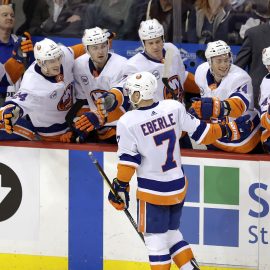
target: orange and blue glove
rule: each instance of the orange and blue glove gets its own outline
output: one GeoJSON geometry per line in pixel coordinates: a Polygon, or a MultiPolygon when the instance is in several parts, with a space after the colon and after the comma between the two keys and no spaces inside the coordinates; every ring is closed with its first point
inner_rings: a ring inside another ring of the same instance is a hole
{"type": "Polygon", "coordinates": [[[253,128],[253,124],[251,120],[250,119],[250,115],[245,115],[240,117],[239,117],[233,121],[230,122],[226,124],[225,125],[227,133],[227,138],[232,141],[238,140],[246,137],[249,135],[253,128]]]}
{"type": "Polygon", "coordinates": [[[32,53],[33,51],[33,45],[30,34],[28,32],[24,32],[24,35],[17,40],[14,45],[12,53],[15,60],[21,63],[23,63],[25,58],[27,58],[28,57],[30,52],[32,53]]]}
{"type": "Polygon", "coordinates": [[[0,109],[0,122],[3,122],[4,124],[5,131],[9,134],[12,134],[13,132],[13,127],[16,123],[17,121],[22,115],[23,114],[22,109],[14,104],[7,104],[7,105],[1,108],[0,109]]]}
{"type": "Polygon", "coordinates": [[[90,132],[92,131],[100,128],[103,127],[106,122],[106,118],[102,115],[96,111],[91,111],[83,114],[75,123],[75,128],[81,131],[85,131],[90,132]]]}
{"type": "Polygon", "coordinates": [[[115,177],[112,184],[116,194],[115,194],[111,191],[109,192],[108,197],[109,202],[112,204],[115,209],[120,210],[128,209],[129,205],[129,201],[130,199],[129,194],[130,186],[129,188],[129,183],[120,181],[116,178],[115,177]]]}
{"type": "Polygon", "coordinates": [[[190,110],[189,108],[189,113],[200,119],[205,120],[209,120],[212,118],[218,118],[226,116],[228,116],[231,110],[229,103],[226,101],[222,101],[218,98],[216,97],[210,98],[212,97],[208,97],[204,98],[193,98],[191,99],[192,103],[190,110]]]}

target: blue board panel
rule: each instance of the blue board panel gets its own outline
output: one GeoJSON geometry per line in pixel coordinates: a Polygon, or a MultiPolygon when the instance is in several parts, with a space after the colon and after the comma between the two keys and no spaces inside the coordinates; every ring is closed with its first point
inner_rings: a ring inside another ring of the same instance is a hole
{"type": "MultiPolygon", "coordinates": [[[[71,151],[69,153],[69,270],[99,270],[103,269],[103,180],[88,155],[87,151],[71,151]]],[[[103,167],[103,152],[94,152],[95,157],[99,160],[99,162],[103,167]]]]}

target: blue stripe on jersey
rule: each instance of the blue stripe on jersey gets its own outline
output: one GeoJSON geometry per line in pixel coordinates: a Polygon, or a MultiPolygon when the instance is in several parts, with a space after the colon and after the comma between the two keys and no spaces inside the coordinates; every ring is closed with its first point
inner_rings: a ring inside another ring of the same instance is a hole
{"type": "Polygon", "coordinates": [[[149,261],[152,262],[164,262],[169,261],[171,260],[171,256],[168,254],[164,255],[149,255],[149,261]]]}
{"type": "Polygon", "coordinates": [[[238,97],[244,102],[246,106],[246,111],[249,107],[250,102],[244,97],[246,96],[244,96],[239,92],[235,92],[237,93],[233,93],[230,97],[230,98],[234,97],[238,97]]]}
{"type": "Polygon", "coordinates": [[[170,248],[170,254],[172,254],[176,252],[178,250],[179,250],[184,247],[190,245],[185,241],[183,240],[177,243],[173,246],[170,248]]]}
{"type": "Polygon", "coordinates": [[[62,123],[64,124],[53,124],[52,126],[46,127],[36,127],[36,129],[38,132],[45,133],[50,133],[57,132],[67,129],[68,127],[67,123],[62,123]]]}
{"type": "Polygon", "coordinates": [[[182,178],[166,182],[162,182],[160,181],[137,177],[138,183],[138,187],[141,188],[159,192],[169,192],[179,190],[185,187],[185,179],[183,176],[182,178]]]}
{"type": "Polygon", "coordinates": [[[207,126],[208,125],[204,122],[202,120],[200,124],[197,128],[196,131],[192,134],[191,138],[195,140],[196,141],[198,141],[205,130],[207,126]]]}
{"type": "Polygon", "coordinates": [[[123,154],[119,157],[120,161],[126,161],[135,163],[139,165],[141,164],[141,156],[142,155],[138,154],[134,156],[127,154],[123,154]]]}

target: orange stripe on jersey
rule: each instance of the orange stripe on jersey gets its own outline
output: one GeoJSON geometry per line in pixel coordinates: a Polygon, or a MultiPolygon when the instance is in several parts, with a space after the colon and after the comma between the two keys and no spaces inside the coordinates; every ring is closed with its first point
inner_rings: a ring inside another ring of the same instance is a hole
{"type": "Polygon", "coordinates": [[[222,144],[217,141],[212,144],[219,149],[220,149],[227,152],[238,153],[248,153],[254,149],[260,141],[261,139],[261,131],[258,129],[256,133],[244,144],[242,145],[237,145],[237,144],[230,146],[232,145],[226,145],[222,144]]]}
{"type": "Polygon", "coordinates": [[[200,94],[200,90],[196,83],[195,84],[194,74],[193,74],[189,72],[188,71],[188,75],[184,83],[183,87],[185,92],[188,93],[196,94],[200,94]]]}
{"type": "Polygon", "coordinates": [[[80,56],[86,53],[85,48],[83,44],[79,44],[69,47],[73,50],[74,54],[74,59],[78,58],[80,56]]]}
{"type": "Polygon", "coordinates": [[[245,104],[241,99],[237,98],[227,98],[229,99],[224,99],[229,103],[231,110],[229,115],[230,117],[234,117],[236,118],[241,116],[245,111],[247,109],[245,104]]]}
{"type": "Polygon", "coordinates": [[[154,204],[159,205],[172,205],[181,203],[184,199],[186,195],[188,183],[186,178],[186,184],[184,190],[180,193],[173,195],[158,195],[151,193],[138,190],[136,194],[138,199],[141,200],[154,204]]]}
{"type": "Polygon", "coordinates": [[[262,127],[267,128],[265,129],[270,130],[270,117],[267,112],[263,114],[261,118],[261,123],[262,127]]]}
{"type": "Polygon", "coordinates": [[[270,130],[265,130],[267,129],[263,130],[261,137],[261,141],[264,142],[270,137],[270,130]]]}
{"type": "Polygon", "coordinates": [[[116,109],[111,112],[108,112],[107,121],[107,123],[110,123],[115,121],[119,119],[124,113],[124,109],[122,110],[121,108],[117,107],[116,109]]]}
{"type": "Polygon", "coordinates": [[[216,140],[222,137],[222,131],[220,126],[218,125],[220,124],[211,124],[209,129],[207,133],[203,139],[200,144],[206,144],[206,145],[214,143],[216,140]]]}
{"type": "Polygon", "coordinates": [[[9,58],[4,65],[5,69],[8,74],[10,78],[13,83],[16,83],[23,74],[25,69],[24,70],[24,65],[21,63],[17,62],[14,58],[9,58]]]}
{"type": "Polygon", "coordinates": [[[170,270],[171,267],[171,263],[167,264],[159,265],[154,265],[150,264],[150,266],[151,270],[170,270]]]}
{"type": "Polygon", "coordinates": [[[137,168],[128,165],[118,164],[117,167],[117,178],[122,181],[125,182],[129,182],[134,174],[136,169],[137,168]]]}
{"type": "Polygon", "coordinates": [[[40,135],[41,140],[51,142],[60,142],[60,137],[64,134],[60,134],[58,135],[50,136],[46,136],[40,135]]]}
{"type": "Polygon", "coordinates": [[[144,201],[139,200],[139,218],[138,231],[144,233],[146,229],[145,226],[146,226],[145,217],[146,206],[146,202],[144,201]]]}
{"type": "Polygon", "coordinates": [[[189,248],[186,249],[179,253],[175,256],[174,255],[173,260],[179,269],[185,264],[189,262],[193,257],[194,259],[194,256],[191,249],[189,248]]]}

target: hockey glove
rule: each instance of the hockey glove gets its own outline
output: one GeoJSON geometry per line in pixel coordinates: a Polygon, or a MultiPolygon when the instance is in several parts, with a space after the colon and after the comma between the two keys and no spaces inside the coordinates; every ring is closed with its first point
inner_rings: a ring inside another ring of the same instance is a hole
{"type": "Polygon", "coordinates": [[[117,194],[118,195],[113,194],[113,193],[111,190],[108,195],[108,199],[115,209],[120,210],[128,209],[129,205],[129,199],[130,201],[129,194],[129,189],[130,191],[129,183],[120,181],[116,178],[115,177],[112,184],[114,189],[117,194]]]}
{"type": "Polygon", "coordinates": [[[0,109],[0,122],[1,120],[4,124],[5,129],[8,134],[14,133],[13,132],[13,127],[16,123],[18,119],[22,116],[22,110],[17,106],[13,104],[9,104],[1,108],[0,109]]]}
{"type": "Polygon", "coordinates": [[[238,140],[249,135],[253,128],[253,124],[251,120],[250,119],[250,115],[245,115],[238,118],[237,119],[226,124],[225,125],[227,133],[227,138],[228,138],[232,141],[238,140]]]}
{"type": "Polygon", "coordinates": [[[97,100],[96,104],[98,112],[105,118],[108,114],[108,112],[111,112],[117,107],[118,103],[114,94],[110,92],[106,92],[98,99],[97,100]]]}
{"type": "Polygon", "coordinates": [[[193,103],[192,104],[191,108],[189,109],[189,113],[199,118],[199,119],[208,120],[213,117],[213,118],[217,118],[227,116],[229,115],[231,109],[229,103],[226,101],[220,101],[219,98],[215,97],[211,98],[207,97],[208,98],[195,98],[191,99],[193,103]]]}
{"type": "Polygon", "coordinates": [[[60,142],[65,143],[71,143],[73,138],[73,132],[71,131],[67,131],[67,132],[61,135],[60,138],[60,142]]]}
{"type": "Polygon", "coordinates": [[[12,53],[15,60],[21,63],[23,62],[29,52],[33,52],[33,46],[30,34],[26,32],[25,32],[23,36],[18,39],[14,45],[12,53]]]}
{"type": "Polygon", "coordinates": [[[82,115],[75,123],[75,128],[81,131],[85,131],[90,132],[96,129],[103,127],[106,121],[106,119],[102,114],[101,116],[98,112],[92,111],[91,112],[87,112],[82,115]]]}

